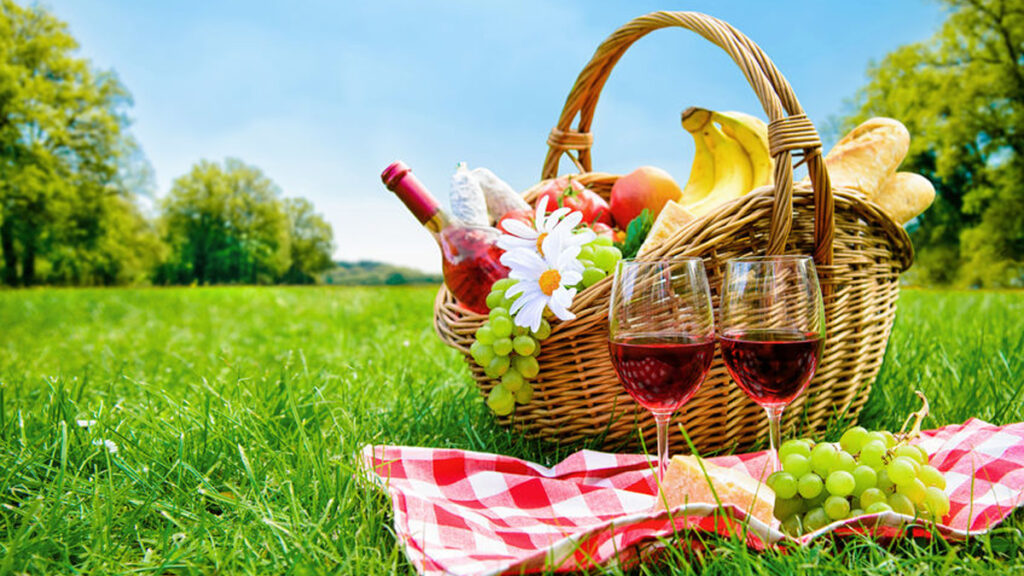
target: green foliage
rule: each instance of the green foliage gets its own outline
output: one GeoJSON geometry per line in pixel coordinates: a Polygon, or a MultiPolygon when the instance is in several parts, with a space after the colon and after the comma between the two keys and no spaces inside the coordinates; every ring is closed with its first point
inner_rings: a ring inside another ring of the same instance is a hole
{"type": "MultiPolygon", "coordinates": [[[[584,446],[529,441],[494,423],[459,353],[442,345],[430,325],[436,288],[229,288],[141,290],[0,291],[0,421],[0,571],[15,574],[88,573],[219,574],[414,574],[392,530],[389,499],[363,478],[357,456],[367,443],[447,447],[501,453],[550,465],[584,446]],[[111,454],[103,440],[118,446],[111,454]]],[[[910,291],[904,292],[886,359],[861,420],[866,427],[899,427],[904,415],[919,408],[913,389],[923,389],[933,404],[927,427],[958,423],[971,416],[1002,424],[1024,420],[1022,334],[1017,318],[1024,314],[1024,293],[910,291]]],[[[994,531],[955,545],[939,539],[877,541],[859,535],[760,552],[748,549],[742,538],[702,536],[703,550],[688,545],[668,546],[659,559],[628,574],[1012,574],[1024,572],[1024,517],[1019,511],[994,531]]],[[[622,568],[608,568],[595,574],[623,574],[622,568]]]]}
{"type": "Polygon", "coordinates": [[[269,284],[283,279],[296,283],[311,283],[313,275],[331,266],[332,232],[328,224],[314,212],[311,204],[304,200],[281,201],[279,188],[257,168],[228,158],[223,165],[207,161],[198,162],[188,174],[176,179],[169,194],[161,203],[161,225],[170,255],[158,272],[156,282],[184,284],[194,283],[207,284],[232,283],[269,284]]]}
{"type": "Polygon", "coordinates": [[[911,150],[901,169],[920,173],[934,182],[938,195],[935,205],[921,216],[912,236],[918,250],[917,279],[927,282],[983,286],[1024,285],[1024,156],[1024,36],[1024,13],[1018,0],[945,0],[951,14],[937,35],[927,42],[904,46],[868,70],[869,82],[857,97],[857,111],[844,119],[839,129],[845,131],[868,117],[879,115],[894,117],[905,123],[912,134],[911,150]]]}
{"type": "Polygon", "coordinates": [[[81,284],[104,284],[139,277],[148,266],[152,235],[135,204],[136,186],[144,185],[148,167],[127,132],[126,110],[131,98],[113,73],[94,70],[87,60],[74,56],[78,46],[65,25],[39,6],[24,8],[10,0],[0,1],[0,222],[0,250],[3,254],[3,282],[9,285],[30,285],[40,281],[81,284]],[[116,244],[118,255],[108,251],[116,244]]]}
{"type": "Polygon", "coordinates": [[[646,208],[628,224],[627,229],[626,237],[622,243],[615,245],[620,249],[623,258],[633,258],[639,250],[650,231],[653,225],[654,219],[651,211],[646,208]]]}
{"type": "Polygon", "coordinates": [[[443,282],[443,277],[439,274],[429,274],[414,269],[373,261],[360,261],[358,262],[338,262],[334,268],[326,272],[323,277],[324,283],[332,285],[392,285],[415,284],[431,284],[438,285],[443,282]]]}

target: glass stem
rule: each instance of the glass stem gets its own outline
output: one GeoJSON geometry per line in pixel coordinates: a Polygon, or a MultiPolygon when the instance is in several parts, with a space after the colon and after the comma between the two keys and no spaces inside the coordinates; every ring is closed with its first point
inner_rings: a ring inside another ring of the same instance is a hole
{"type": "Polygon", "coordinates": [[[770,458],[771,472],[781,471],[781,463],[779,459],[778,452],[781,442],[781,420],[784,407],[765,407],[769,421],[769,435],[771,451],[770,458]]]}
{"type": "Polygon", "coordinates": [[[662,484],[668,463],[668,429],[671,413],[656,413],[654,416],[656,421],[657,437],[657,458],[658,460],[657,477],[659,488],[662,484]]]}

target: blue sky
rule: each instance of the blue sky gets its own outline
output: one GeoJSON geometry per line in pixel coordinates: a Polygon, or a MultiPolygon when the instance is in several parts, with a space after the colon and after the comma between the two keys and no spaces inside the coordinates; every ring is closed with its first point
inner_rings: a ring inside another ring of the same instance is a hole
{"type": "MultiPolygon", "coordinates": [[[[657,9],[702,11],[727,21],[759,43],[789,80],[810,118],[821,127],[864,84],[866,66],[900,45],[929,38],[945,19],[940,5],[922,0],[617,2],[528,0],[493,2],[447,1],[216,1],[51,0],[44,3],[69,24],[85,55],[101,68],[113,68],[134,96],[133,131],[153,166],[160,196],[197,160],[236,157],[261,168],[290,196],[308,197],[334,226],[339,260],[378,259],[438,271],[440,258],[428,235],[380,183],[379,174],[389,162],[402,158],[445,203],[449,177],[457,161],[490,168],[520,190],[538,180],[548,134],[576,77],[601,41],[629,19],[657,9]]],[[[742,110],[762,115],[758,101],[731,59],[696,35],[682,29],[657,31],[636,43],[617,65],[599,101],[593,128],[595,170],[623,173],[643,164],[661,166],[685,183],[692,155],[692,141],[679,125],[679,113],[691,104],[721,110],[742,110]]]]}

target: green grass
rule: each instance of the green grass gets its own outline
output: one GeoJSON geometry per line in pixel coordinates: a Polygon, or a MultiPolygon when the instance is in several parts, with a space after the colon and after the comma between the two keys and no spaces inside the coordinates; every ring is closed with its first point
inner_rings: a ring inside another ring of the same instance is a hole
{"type": "MultiPolygon", "coordinates": [[[[484,449],[552,464],[580,446],[552,446],[523,440],[493,424],[459,356],[441,345],[431,327],[432,288],[223,288],[219,289],[28,291],[0,293],[0,573],[315,573],[364,574],[413,572],[395,542],[387,500],[357,479],[356,452],[367,442],[484,449]],[[105,439],[118,445],[116,454],[102,446],[105,439]]],[[[885,365],[861,419],[868,427],[897,427],[917,403],[912,390],[922,388],[933,402],[928,427],[979,417],[999,424],[1024,420],[1024,327],[1024,293],[913,291],[905,291],[885,365]]],[[[640,572],[660,574],[782,574],[809,569],[832,573],[1010,573],[1024,570],[1024,522],[1018,513],[994,533],[962,545],[910,540],[882,545],[866,539],[819,543],[809,548],[758,554],[731,540],[714,540],[714,547],[699,556],[678,552],[640,572]]]]}

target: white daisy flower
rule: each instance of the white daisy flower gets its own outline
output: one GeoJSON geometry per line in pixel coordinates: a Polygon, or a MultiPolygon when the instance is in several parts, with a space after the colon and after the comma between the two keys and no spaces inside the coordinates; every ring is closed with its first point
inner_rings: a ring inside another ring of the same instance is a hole
{"type": "Polygon", "coordinates": [[[556,232],[561,233],[565,232],[566,244],[581,246],[592,242],[596,236],[588,227],[573,234],[574,229],[582,222],[583,214],[565,207],[559,208],[549,214],[546,214],[549,197],[543,196],[537,203],[534,223],[532,227],[520,221],[510,219],[501,225],[510,233],[501,235],[496,244],[501,248],[508,251],[518,248],[529,249],[541,254],[544,241],[547,236],[556,232]]]}
{"type": "Polygon", "coordinates": [[[549,309],[562,321],[575,319],[575,315],[569,310],[576,292],[576,288],[568,288],[582,281],[583,266],[578,259],[581,246],[576,242],[571,228],[554,227],[542,238],[538,238],[539,250],[523,247],[508,249],[501,257],[501,263],[510,268],[509,277],[519,281],[506,291],[506,297],[511,298],[519,295],[510,308],[515,324],[535,331],[539,329],[545,308],[549,309]]]}

